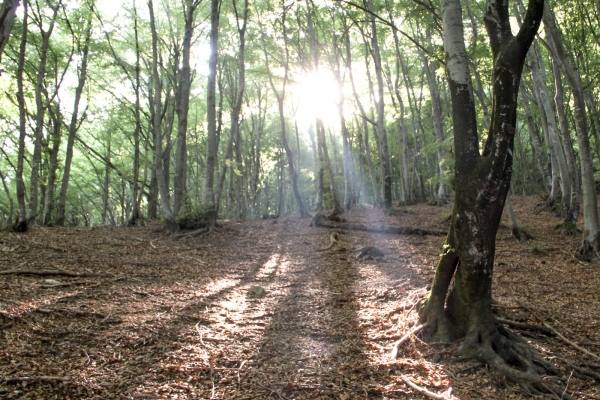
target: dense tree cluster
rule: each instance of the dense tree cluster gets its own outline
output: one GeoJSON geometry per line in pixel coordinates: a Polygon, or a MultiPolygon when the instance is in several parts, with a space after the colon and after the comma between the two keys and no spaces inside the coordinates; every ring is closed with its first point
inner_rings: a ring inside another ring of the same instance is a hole
{"type": "MultiPolygon", "coordinates": [[[[4,1],[1,40],[4,47],[2,66],[1,136],[2,140],[0,218],[6,223],[70,224],[133,223],[139,218],[163,215],[172,231],[180,222],[213,209],[214,216],[248,218],[329,208],[339,213],[361,202],[389,208],[395,202],[431,201],[442,205],[452,193],[454,161],[450,92],[445,78],[441,13],[436,3],[399,1],[327,2],[314,1],[284,2],[153,1],[148,4],[132,0],[119,2],[54,0],[50,1],[4,1]]],[[[575,4],[553,3],[547,8],[543,26],[526,59],[516,129],[512,192],[543,194],[565,217],[564,231],[573,231],[579,212],[579,193],[583,188],[585,227],[591,227],[585,245],[596,248],[597,216],[590,195],[595,196],[594,165],[599,165],[600,122],[598,112],[598,3],[586,1],[575,4]]],[[[484,5],[467,1],[464,6],[466,50],[473,78],[479,133],[490,125],[492,57],[482,26],[484,5]]],[[[511,10],[513,31],[521,23],[524,7],[515,2],[511,10]]]]}

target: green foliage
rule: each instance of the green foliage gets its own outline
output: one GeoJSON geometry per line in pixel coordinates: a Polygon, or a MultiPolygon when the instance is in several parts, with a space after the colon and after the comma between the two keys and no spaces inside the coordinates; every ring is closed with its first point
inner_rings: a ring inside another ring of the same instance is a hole
{"type": "Polygon", "coordinates": [[[209,220],[210,215],[214,212],[213,208],[200,203],[197,203],[186,200],[176,219],[177,223],[182,230],[194,230],[206,227],[209,220]]]}

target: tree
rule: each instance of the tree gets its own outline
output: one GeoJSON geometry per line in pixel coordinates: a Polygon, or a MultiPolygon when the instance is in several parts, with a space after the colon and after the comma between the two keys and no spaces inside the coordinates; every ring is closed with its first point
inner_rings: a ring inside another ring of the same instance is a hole
{"type": "Polygon", "coordinates": [[[161,204],[165,217],[166,229],[170,234],[179,230],[169,201],[168,186],[163,168],[163,158],[162,135],[163,135],[161,123],[163,114],[162,93],[162,84],[159,69],[158,38],[154,13],[153,1],[149,0],[148,4],[150,16],[152,39],[152,65],[153,77],[152,79],[154,91],[153,100],[154,100],[152,126],[153,130],[155,157],[154,167],[156,172],[158,186],[160,194],[161,204]]]}
{"type": "Polygon", "coordinates": [[[5,47],[8,42],[13,26],[15,18],[16,10],[21,0],[4,0],[0,9],[0,61],[5,47]]]}
{"type": "Polygon", "coordinates": [[[485,21],[493,57],[493,102],[491,124],[484,147],[480,154],[476,115],[468,58],[465,47],[460,0],[442,0],[441,5],[448,80],[452,101],[454,135],[455,187],[456,197],[450,227],[428,299],[421,311],[421,317],[437,340],[444,342],[465,337],[459,349],[461,354],[481,360],[503,375],[520,384],[531,393],[553,393],[552,389],[540,379],[540,366],[552,371],[551,366],[529,347],[527,343],[500,325],[491,311],[493,269],[496,235],[511,180],[514,142],[517,114],[517,98],[521,75],[526,55],[540,25],[544,7],[544,0],[530,0],[523,24],[516,36],[512,34],[507,1],[488,0],[485,21]]]}
{"type": "Polygon", "coordinates": [[[87,80],[87,72],[89,60],[89,54],[90,42],[92,34],[92,16],[90,10],[87,21],[84,39],[79,44],[79,48],[81,59],[79,70],[78,83],[76,90],[70,122],[68,129],[68,134],[64,168],[57,209],[56,225],[63,226],[65,222],[65,216],[67,200],[67,193],[69,185],[73,155],[73,148],[76,135],[81,123],[79,119],[79,110],[81,99],[87,80]]]}
{"type": "Polygon", "coordinates": [[[23,175],[25,152],[25,145],[27,117],[24,94],[24,72],[26,53],[28,30],[28,0],[24,0],[23,9],[24,7],[24,15],[22,25],[22,34],[20,44],[16,79],[18,90],[17,96],[19,111],[19,136],[16,175],[17,196],[18,206],[18,217],[14,229],[18,232],[23,232],[27,231],[28,227],[26,211],[26,193],[23,175]]]}
{"type": "Polygon", "coordinates": [[[207,140],[206,155],[202,193],[202,202],[207,212],[208,230],[214,230],[217,219],[214,190],[214,174],[216,166],[217,148],[217,134],[216,89],[219,27],[220,5],[219,0],[211,0],[210,23],[210,48],[208,80],[207,97],[207,140]]]}
{"type": "Polygon", "coordinates": [[[551,9],[547,8],[544,12],[544,23],[550,46],[561,69],[565,74],[573,93],[575,123],[580,155],[581,175],[583,193],[584,219],[584,231],[581,246],[579,252],[579,257],[588,261],[592,260],[599,261],[597,254],[600,249],[600,225],[598,217],[598,209],[591,151],[590,146],[584,92],[580,74],[573,66],[566,53],[560,32],[551,9]]]}

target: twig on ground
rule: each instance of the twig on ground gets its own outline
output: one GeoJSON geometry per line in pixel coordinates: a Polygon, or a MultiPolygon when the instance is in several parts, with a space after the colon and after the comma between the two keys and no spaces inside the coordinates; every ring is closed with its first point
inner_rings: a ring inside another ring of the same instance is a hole
{"type": "Polygon", "coordinates": [[[49,288],[66,287],[81,284],[88,284],[95,283],[97,282],[86,280],[79,280],[81,281],[68,282],[52,284],[45,284],[40,286],[40,288],[49,288]]]}
{"type": "Polygon", "coordinates": [[[548,328],[557,336],[566,343],[573,347],[574,348],[598,360],[600,360],[600,356],[597,355],[582,347],[571,341],[564,336],[554,328],[553,328],[549,323],[545,322],[542,324],[548,328]]]}
{"type": "Polygon", "coordinates": [[[14,269],[12,270],[8,270],[0,271],[0,275],[36,275],[41,276],[56,275],[78,277],[92,277],[111,276],[107,275],[88,273],[79,273],[70,271],[62,270],[40,270],[14,269]]]}
{"type": "Polygon", "coordinates": [[[70,377],[47,376],[33,376],[29,377],[4,377],[0,378],[0,382],[22,382],[43,381],[47,381],[52,382],[57,381],[61,381],[65,382],[70,381],[70,377]]]}
{"type": "Polygon", "coordinates": [[[432,392],[427,389],[417,385],[411,380],[407,377],[401,374],[400,378],[409,386],[418,392],[424,395],[433,399],[440,400],[448,400],[451,398],[444,394],[439,394],[432,392]]]}
{"type": "Polygon", "coordinates": [[[391,352],[390,357],[393,361],[394,360],[398,357],[397,356],[400,346],[410,339],[412,335],[413,335],[419,332],[423,329],[428,326],[428,322],[425,323],[417,326],[412,329],[400,339],[396,342],[391,352]]]}
{"type": "Polygon", "coordinates": [[[554,332],[550,329],[546,327],[542,326],[533,325],[525,323],[522,323],[502,318],[497,317],[496,320],[501,323],[512,327],[542,332],[551,336],[554,332]]]}
{"type": "Polygon", "coordinates": [[[330,236],[330,242],[328,246],[324,248],[321,248],[317,250],[319,252],[326,251],[334,247],[337,242],[338,242],[339,236],[337,232],[333,232],[330,236]]]}

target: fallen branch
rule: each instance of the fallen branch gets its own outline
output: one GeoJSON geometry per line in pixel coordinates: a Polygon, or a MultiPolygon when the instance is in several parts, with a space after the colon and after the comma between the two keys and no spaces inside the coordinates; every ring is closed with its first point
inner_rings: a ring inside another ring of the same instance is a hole
{"type": "Polygon", "coordinates": [[[428,326],[428,322],[424,323],[415,327],[406,334],[400,339],[396,342],[390,354],[390,358],[394,361],[397,357],[398,352],[400,347],[407,341],[415,334],[419,332],[423,329],[428,326]]]}
{"type": "Polygon", "coordinates": [[[173,235],[173,240],[178,240],[182,238],[191,238],[204,235],[204,234],[208,234],[210,231],[209,227],[206,227],[190,232],[173,235]]]}
{"type": "Polygon", "coordinates": [[[327,247],[318,249],[319,252],[326,251],[330,249],[335,246],[336,243],[338,242],[339,236],[337,232],[333,232],[330,236],[330,242],[328,246],[327,247]]]}
{"type": "Polygon", "coordinates": [[[88,284],[95,283],[94,281],[84,280],[82,281],[68,282],[53,284],[48,284],[40,285],[40,288],[49,288],[66,287],[81,284],[88,284]]]}
{"type": "Polygon", "coordinates": [[[111,276],[109,275],[105,275],[89,273],[80,273],[64,270],[37,270],[17,269],[12,270],[8,270],[0,271],[0,275],[29,275],[46,276],[55,275],[75,277],[92,277],[111,276]]]}
{"type": "Polygon", "coordinates": [[[427,389],[417,385],[411,380],[407,377],[401,374],[400,378],[409,386],[418,392],[424,395],[433,399],[440,400],[448,400],[451,398],[444,394],[439,394],[432,392],[427,389]]]}
{"type": "Polygon", "coordinates": [[[447,232],[426,230],[412,227],[402,227],[384,226],[376,227],[363,224],[346,222],[334,222],[329,220],[321,214],[316,214],[311,223],[311,226],[329,228],[339,230],[349,230],[362,231],[374,233],[393,234],[416,235],[426,236],[427,235],[443,236],[447,234],[447,232]]]}
{"type": "Polygon", "coordinates": [[[525,323],[522,323],[506,319],[497,317],[496,320],[501,323],[512,327],[529,330],[542,332],[548,335],[552,335],[555,333],[550,329],[543,326],[533,325],[525,323]]]}
{"type": "Polygon", "coordinates": [[[597,355],[582,347],[571,341],[564,336],[554,328],[548,323],[544,321],[544,325],[548,328],[557,336],[566,343],[568,344],[574,348],[598,360],[600,360],[600,356],[597,355]]]}
{"type": "Polygon", "coordinates": [[[597,373],[593,371],[580,367],[577,366],[565,359],[561,358],[558,358],[562,361],[569,366],[575,371],[581,374],[595,379],[600,382],[600,374],[597,373]]]}
{"type": "Polygon", "coordinates": [[[30,377],[0,377],[0,382],[21,382],[44,381],[51,381],[49,382],[60,381],[65,382],[70,381],[70,377],[47,376],[34,376],[30,377]]]}

